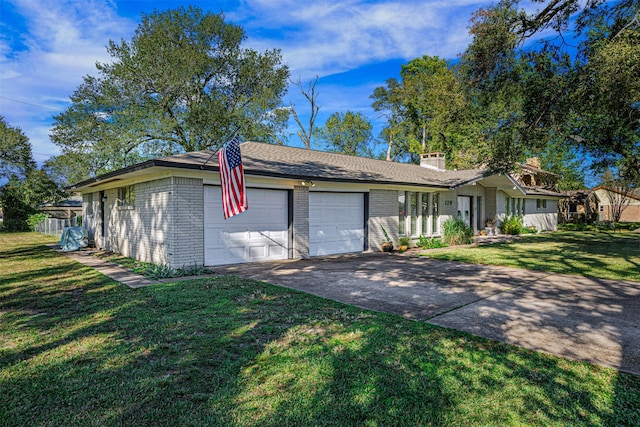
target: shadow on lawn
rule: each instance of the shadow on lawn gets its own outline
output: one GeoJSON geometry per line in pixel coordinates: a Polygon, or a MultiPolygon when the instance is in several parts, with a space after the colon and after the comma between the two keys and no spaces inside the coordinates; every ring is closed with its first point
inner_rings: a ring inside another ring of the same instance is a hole
{"type": "Polygon", "coordinates": [[[631,424],[638,416],[637,400],[640,387],[635,376],[619,376],[626,387],[610,405],[603,403],[595,388],[585,386],[600,369],[566,364],[562,360],[398,317],[368,312],[275,286],[232,277],[202,279],[131,290],[73,262],[62,261],[51,271],[37,263],[51,254],[36,248],[19,254],[31,260],[39,273],[16,272],[1,289],[2,330],[8,345],[3,346],[0,361],[0,417],[10,425],[128,424],[151,425],[383,425],[516,423],[533,424],[631,424]]]}
{"type": "Polygon", "coordinates": [[[640,236],[631,234],[587,233],[553,233],[553,239],[556,243],[555,248],[549,248],[545,240],[541,241],[539,236],[523,237],[516,242],[500,243],[485,247],[491,251],[491,246],[503,248],[513,253],[513,259],[517,259],[518,267],[527,269],[553,271],[561,273],[582,275],[590,269],[597,271],[607,272],[617,277],[621,275],[625,280],[631,280],[640,281],[640,236]],[[618,258],[624,261],[630,265],[612,264],[611,260],[618,258]],[[562,265],[562,270],[557,270],[556,264],[562,265]],[[608,261],[602,261],[602,257],[607,257],[608,261]]]}

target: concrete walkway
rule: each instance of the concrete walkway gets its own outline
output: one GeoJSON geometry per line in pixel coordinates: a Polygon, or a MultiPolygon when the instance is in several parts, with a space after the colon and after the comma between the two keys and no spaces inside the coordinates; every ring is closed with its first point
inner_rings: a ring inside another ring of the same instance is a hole
{"type": "Polygon", "coordinates": [[[82,264],[93,268],[112,279],[133,288],[138,288],[148,286],[152,284],[158,283],[158,281],[153,281],[133,272],[126,268],[98,257],[94,256],[95,251],[88,250],[84,250],[65,252],[60,249],[59,245],[47,245],[59,253],[68,257],[82,264]]]}
{"type": "MultiPolygon", "coordinates": [[[[394,254],[368,253],[214,267],[214,275],[230,274],[271,283],[363,308],[400,315],[406,318],[464,331],[480,336],[559,356],[605,366],[640,375],[640,283],[597,279],[503,267],[474,265],[394,254]]],[[[71,258],[131,287],[136,288],[156,283],[190,279],[184,278],[152,281],[114,264],[95,257],[88,251],[62,253],[71,258]]]]}

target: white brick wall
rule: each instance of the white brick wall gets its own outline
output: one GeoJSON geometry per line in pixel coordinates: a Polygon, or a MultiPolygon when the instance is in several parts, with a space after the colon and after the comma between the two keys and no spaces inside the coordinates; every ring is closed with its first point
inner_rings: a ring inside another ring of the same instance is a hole
{"type": "MultiPolygon", "coordinates": [[[[114,252],[145,262],[176,267],[204,264],[203,184],[201,179],[171,177],[142,183],[135,184],[135,203],[133,207],[121,207],[116,205],[118,189],[111,189],[104,192],[106,198],[104,202],[105,210],[106,236],[102,242],[99,208],[95,209],[93,217],[87,219],[84,226],[95,235],[96,244],[114,252]]],[[[99,193],[95,193],[94,200],[98,200],[99,193]]]]}
{"type": "Polygon", "coordinates": [[[369,234],[369,249],[376,251],[381,250],[381,245],[385,240],[382,228],[383,226],[394,243],[398,240],[398,191],[394,190],[383,190],[371,189],[369,195],[369,222],[368,226],[369,234]]]}
{"type": "Polygon", "coordinates": [[[171,243],[168,254],[168,264],[175,267],[191,266],[195,265],[200,266],[204,265],[204,187],[201,179],[174,177],[172,191],[172,203],[170,207],[170,229],[171,243]]]}
{"type": "Polygon", "coordinates": [[[309,258],[309,187],[303,186],[294,186],[293,195],[293,258],[309,258]]]}

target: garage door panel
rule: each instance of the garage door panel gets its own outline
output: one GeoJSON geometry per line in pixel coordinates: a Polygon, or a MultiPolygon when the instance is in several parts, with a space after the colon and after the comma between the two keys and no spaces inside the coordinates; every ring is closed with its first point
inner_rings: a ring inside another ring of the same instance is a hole
{"type": "Polygon", "coordinates": [[[247,193],[249,204],[249,209],[241,214],[224,221],[222,212],[220,187],[205,187],[205,265],[215,265],[259,261],[284,259],[288,258],[288,222],[287,191],[278,190],[247,189],[247,193]]]}
{"type": "Polygon", "coordinates": [[[312,256],[364,251],[364,195],[360,193],[310,193],[310,204],[309,208],[310,216],[310,252],[312,256]]]}

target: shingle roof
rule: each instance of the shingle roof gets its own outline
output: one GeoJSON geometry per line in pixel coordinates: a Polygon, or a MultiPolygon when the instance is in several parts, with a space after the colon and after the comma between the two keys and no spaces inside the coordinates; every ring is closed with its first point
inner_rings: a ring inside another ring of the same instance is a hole
{"type": "Polygon", "coordinates": [[[563,197],[565,196],[561,193],[553,190],[546,189],[541,187],[532,187],[522,186],[523,190],[524,190],[526,195],[552,196],[555,197],[563,197]]]}
{"type": "MultiPolygon", "coordinates": [[[[484,171],[479,169],[439,172],[416,165],[406,164],[299,148],[252,142],[245,142],[240,145],[245,175],[265,176],[322,181],[334,181],[358,183],[377,183],[400,184],[446,188],[456,187],[482,178],[484,171]]],[[[184,167],[200,167],[213,153],[209,151],[199,151],[156,159],[157,163],[166,163],[165,166],[184,167]]],[[[217,156],[213,156],[205,168],[213,167],[217,170],[217,156]]]]}
{"type": "MultiPolygon", "coordinates": [[[[437,171],[417,165],[400,163],[292,147],[252,142],[245,142],[240,145],[245,174],[249,176],[265,176],[290,179],[360,183],[369,183],[403,185],[452,189],[478,181],[485,177],[486,170],[478,169],[437,171]]],[[[68,190],[75,190],[85,186],[111,180],[131,172],[138,172],[154,167],[217,171],[218,167],[217,155],[210,151],[197,151],[154,159],[80,182],[69,187],[68,190]]],[[[560,196],[556,192],[529,187],[520,187],[529,195],[537,195],[560,196]]]]}

